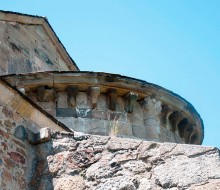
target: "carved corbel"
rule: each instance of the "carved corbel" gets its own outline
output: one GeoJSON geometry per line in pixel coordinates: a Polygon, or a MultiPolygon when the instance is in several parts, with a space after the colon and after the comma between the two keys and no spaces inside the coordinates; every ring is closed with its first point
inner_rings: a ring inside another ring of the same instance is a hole
{"type": "Polygon", "coordinates": [[[181,113],[177,111],[173,112],[169,117],[169,121],[170,120],[172,126],[171,127],[171,131],[173,132],[177,131],[178,125],[179,123],[183,118],[181,113]]]}
{"type": "Polygon", "coordinates": [[[75,108],[76,106],[76,97],[79,90],[77,86],[69,86],[67,89],[67,99],[68,107],[71,108],[75,108]]]}
{"type": "Polygon", "coordinates": [[[109,92],[108,90],[107,94],[109,105],[109,109],[113,111],[117,110],[116,109],[117,101],[117,90],[115,89],[109,89],[109,92]]]}
{"type": "Polygon", "coordinates": [[[125,106],[126,112],[131,113],[133,112],[134,105],[138,98],[138,94],[132,93],[134,92],[130,92],[125,96],[126,102],[126,108],[125,106]]]}
{"type": "Polygon", "coordinates": [[[41,86],[37,88],[37,101],[42,102],[54,102],[56,98],[55,94],[55,90],[50,88],[47,86],[41,86]]]}
{"type": "Polygon", "coordinates": [[[97,100],[100,94],[100,87],[90,87],[88,90],[88,98],[91,104],[92,109],[95,109],[97,106],[97,100]]]}
{"type": "Polygon", "coordinates": [[[152,114],[156,116],[159,116],[161,112],[162,108],[161,106],[161,102],[155,99],[150,97],[150,96],[146,97],[145,96],[144,101],[143,99],[141,103],[146,113],[148,113],[147,116],[148,114],[151,118],[150,114],[151,116],[152,114]]]}

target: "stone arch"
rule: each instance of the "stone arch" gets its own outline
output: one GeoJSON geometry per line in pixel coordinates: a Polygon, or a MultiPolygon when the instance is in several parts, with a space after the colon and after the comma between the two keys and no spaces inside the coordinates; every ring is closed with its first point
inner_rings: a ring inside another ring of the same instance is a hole
{"type": "Polygon", "coordinates": [[[187,118],[182,119],[179,123],[177,129],[178,127],[178,131],[181,138],[184,138],[184,132],[187,127],[188,127],[189,123],[187,118]]]}
{"type": "Polygon", "coordinates": [[[171,131],[173,132],[177,131],[177,126],[179,122],[182,118],[182,114],[178,111],[174,111],[169,117],[169,119],[171,126],[171,131]]]}

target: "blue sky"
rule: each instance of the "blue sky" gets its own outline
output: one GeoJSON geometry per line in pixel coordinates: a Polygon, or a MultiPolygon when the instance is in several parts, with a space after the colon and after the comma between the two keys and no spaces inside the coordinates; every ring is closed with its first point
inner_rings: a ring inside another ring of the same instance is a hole
{"type": "Polygon", "coordinates": [[[180,95],[192,103],[203,119],[205,127],[205,134],[204,145],[220,147],[220,112],[218,108],[220,108],[220,13],[220,0],[214,0],[140,0],[136,1],[132,0],[82,0],[78,1],[72,0],[55,1],[49,0],[45,1],[37,0],[16,0],[10,1],[0,0],[0,9],[14,11],[43,16],[47,16],[50,23],[66,48],[81,70],[100,71],[121,74],[145,80],[162,86],[180,95]]]}

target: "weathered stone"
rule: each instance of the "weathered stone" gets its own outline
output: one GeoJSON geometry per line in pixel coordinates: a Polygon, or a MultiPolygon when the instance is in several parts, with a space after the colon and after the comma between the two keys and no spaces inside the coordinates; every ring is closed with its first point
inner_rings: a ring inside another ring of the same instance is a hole
{"type": "Polygon", "coordinates": [[[132,132],[134,136],[141,139],[145,139],[147,135],[146,134],[146,128],[144,126],[132,125],[132,132]]]}
{"type": "Polygon", "coordinates": [[[138,184],[137,180],[133,177],[125,176],[127,177],[121,176],[117,176],[119,177],[109,178],[105,180],[101,180],[103,181],[96,187],[90,189],[103,190],[114,190],[112,189],[122,190],[126,189],[127,190],[136,190],[138,186],[138,184]]]}
{"type": "Polygon", "coordinates": [[[135,175],[136,174],[148,172],[150,171],[152,167],[150,163],[146,163],[140,160],[137,160],[137,158],[131,161],[126,162],[126,163],[122,166],[126,169],[130,171],[135,175]]]}
{"type": "Polygon", "coordinates": [[[38,133],[40,132],[36,133],[28,129],[27,132],[27,139],[29,143],[35,145],[33,144],[38,144],[40,137],[40,133],[38,133]]]}
{"type": "Polygon", "coordinates": [[[68,107],[67,98],[67,93],[65,92],[58,92],[57,95],[57,108],[67,108],[68,107]]]}
{"type": "Polygon", "coordinates": [[[26,131],[23,125],[20,125],[16,127],[14,131],[14,136],[19,139],[21,140],[25,140],[26,138],[26,131]]]}
{"type": "Polygon", "coordinates": [[[53,89],[48,88],[50,87],[44,86],[40,86],[39,88],[38,86],[37,96],[37,100],[40,102],[54,102],[56,97],[55,96],[55,90],[53,89]]]}
{"type": "Polygon", "coordinates": [[[34,145],[42,143],[50,140],[51,138],[50,133],[50,129],[46,128],[42,128],[41,130],[40,128],[40,131],[36,133],[30,130],[27,130],[27,139],[29,143],[34,145]]]}
{"type": "Polygon", "coordinates": [[[19,153],[15,152],[8,152],[7,154],[9,155],[12,160],[18,163],[25,164],[25,157],[19,153]]]}
{"type": "Polygon", "coordinates": [[[56,117],[76,117],[76,109],[68,108],[57,108],[56,111],[56,117]]]}
{"type": "Polygon", "coordinates": [[[77,94],[79,90],[77,86],[69,86],[67,89],[67,99],[68,107],[71,108],[75,108],[76,106],[76,100],[77,94]]]}
{"type": "Polygon", "coordinates": [[[97,101],[100,94],[100,87],[90,87],[88,90],[88,94],[90,101],[92,110],[93,108],[94,110],[97,106],[97,101]]]}
{"type": "Polygon", "coordinates": [[[220,188],[220,180],[218,179],[210,179],[207,183],[199,185],[193,185],[193,186],[188,189],[190,190],[219,190],[220,188]]]}
{"type": "Polygon", "coordinates": [[[9,158],[5,157],[4,158],[4,164],[6,164],[6,166],[9,170],[10,169],[15,166],[15,162],[9,158]]]}
{"type": "Polygon", "coordinates": [[[5,169],[2,171],[2,172],[1,176],[3,180],[7,182],[11,182],[12,180],[12,176],[11,172],[5,169]]]}
{"type": "Polygon", "coordinates": [[[13,118],[13,111],[9,110],[7,106],[4,106],[2,110],[2,112],[5,116],[5,117],[9,118],[13,118]]]}
{"type": "Polygon", "coordinates": [[[51,138],[50,133],[50,129],[48,128],[42,128],[40,131],[40,137],[39,142],[42,143],[50,140],[51,138]]]}
{"type": "Polygon", "coordinates": [[[49,166],[48,165],[49,169],[49,172],[55,174],[53,173],[58,173],[60,171],[62,172],[64,169],[64,155],[63,153],[59,153],[53,156],[52,155],[47,157],[47,162],[49,166]]]}
{"type": "Polygon", "coordinates": [[[116,110],[117,98],[117,90],[115,89],[109,89],[109,91],[107,93],[109,105],[109,110],[115,111],[116,110]]]}
{"type": "Polygon", "coordinates": [[[126,102],[126,110],[128,113],[132,113],[133,111],[134,105],[137,100],[138,96],[139,95],[132,92],[130,92],[125,96],[126,102]]]}
{"type": "Polygon", "coordinates": [[[77,109],[91,109],[90,103],[87,92],[78,92],[76,98],[76,105],[77,109]]]}
{"type": "Polygon", "coordinates": [[[78,190],[84,190],[85,188],[85,184],[83,178],[80,176],[64,176],[66,177],[62,177],[58,179],[54,182],[54,190],[75,190],[73,189],[78,190]]]}
{"type": "Polygon", "coordinates": [[[129,149],[134,150],[132,149],[137,149],[138,147],[141,143],[141,141],[127,139],[117,138],[111,138],[108,142],[107,147],[108,149],[113,151],[124,150],[129,149]]]}

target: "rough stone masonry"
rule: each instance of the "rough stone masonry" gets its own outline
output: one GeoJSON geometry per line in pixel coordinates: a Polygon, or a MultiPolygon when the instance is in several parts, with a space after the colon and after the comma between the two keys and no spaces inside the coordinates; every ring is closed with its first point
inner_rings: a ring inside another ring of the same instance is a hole
{"type": "Polygon", "coordinates": [[[70,190],[74,189],[81,190],[157,190],[165,189],[182,190],[186,189],[195,190],[220,189],[220,152],[217,148],[194,145],[179,144],[171,143],[159,143],[147,141],[135,140],[112,137],[108,137],[89,135],[76,134],[63,132],[50,132],[50,138],[47,142],[33,146],[35,152],[35,156],[32,165],[32,179],[29,184],[29,190],[41,189],[70,190]]]}
{"type": "Polygon", "coordinates": [[[0,190],[136,190],[160,190],[164,189],[179,190],[211,190],[220,190],[220,154],[218,148],[201,146],[204,136],[204,129],[203,122],[198,112],[188,101],[176,94],[160,86],[137,79],[113,74],[81,71],[69,55],[45,17],[34,16],[6,11],[0,11],[0,165],[0,190]]]}

